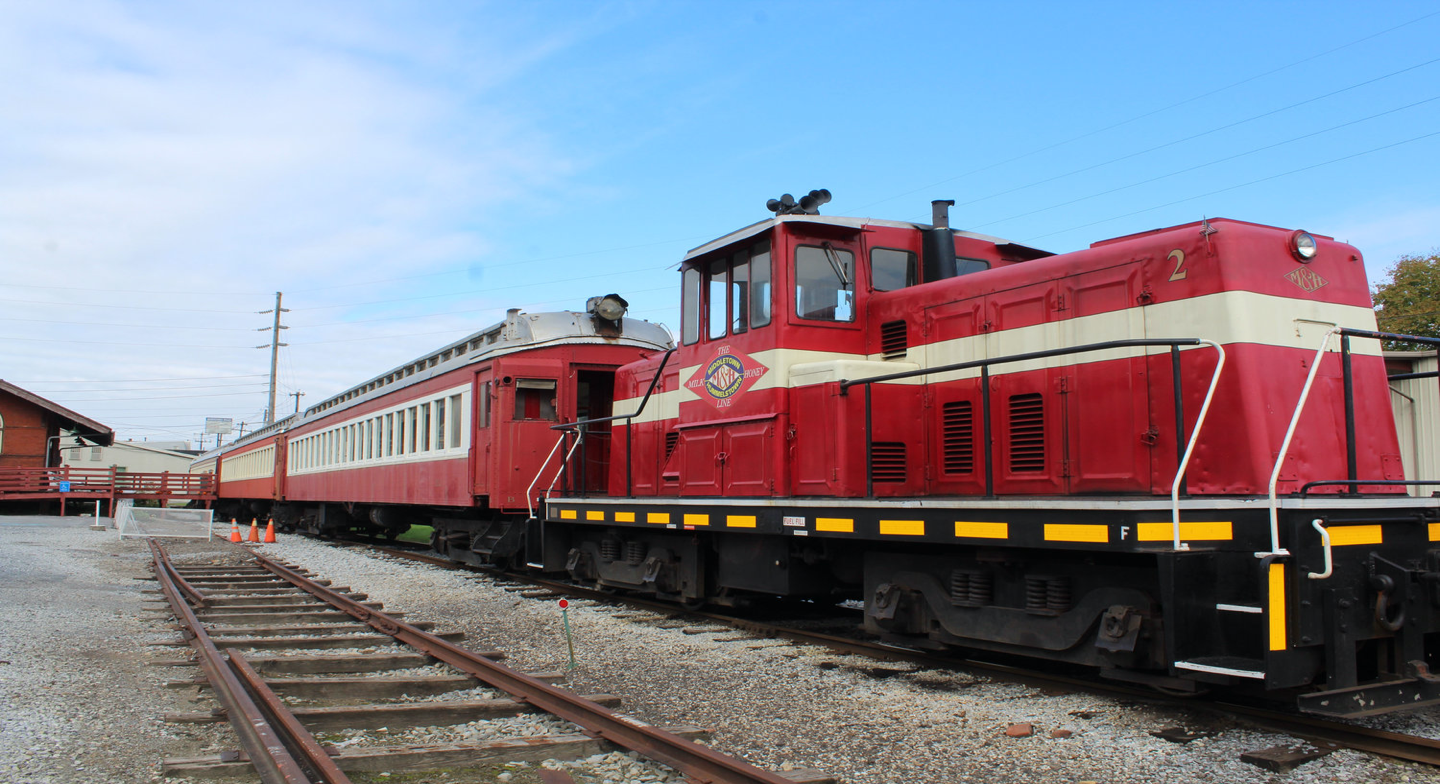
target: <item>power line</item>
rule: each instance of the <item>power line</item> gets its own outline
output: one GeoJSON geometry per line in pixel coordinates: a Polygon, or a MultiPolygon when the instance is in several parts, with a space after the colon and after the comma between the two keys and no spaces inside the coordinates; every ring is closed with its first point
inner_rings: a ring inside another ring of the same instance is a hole
{"type": "Polygon", "coordinates": [[[1439,62],[1439,57],[1430,60],[1282,107],[1218,126],[1207,130],[1104,161],[986,195],[957,205],[964,207],[1082,173],[1200,138],[1220,131],[1229,129],[1365,86],[1439,62]]]}
{"type": "MultiPolygon", "coordinates": [[[[562,254],[517,261],[485,264],[481,270],[489,270],[517,266],[527,266],[545,262],[662,246],[685,242],[692,242],[698,239],[710,239],[707,235],[682,238],[632,245],[562,254]]],[[[331,286],[306,289],[295,289],[295,293],[305,293],[363,286],[459,274],[469,272],[469,268],[449,270],[392,278],[342,284],[331,286]]]]}
{"type": "Polygon", "coordinates": [[[1313,132],[1217,159],[1135,182],[1033,210],[984,223],[971,225],[970,228],[977,229],[1044,212],[1164,179],[1299,141],[1438,100],[1440,96],[1435,96],[1427,99],[1313,132]]]}
{"type": "Polygon", "coordinates": [[[8,336],[4,340],[13,341],[82,344],[85,345],[101,345],[139,347],[183,348],[224,349],[250,349],[250,346],[156,343],[139,343],[131,341],[99,341],[79,339],[32,338],[8,336]]]}
{"type": "MultiPolygon", "coordinates": [[[[349,326],[357,324],[412,320],[452,315],[462,315],[491,312],[500,313],[508,309],[504,306],[488,306],[486,307],[452,311],[433,312],[424,314],[401,316],[393,316],[369,319],[359,319],[351,321],[328,322],[292,325],[298,328],[321,328],[335,326],[349,326]]],[[[628,293],[633,294],[672,290],[672,286],[635,290],[628,293]]],[[[559,298],[531,304],[531,306],[564,302],[573,302],[575,298],[559,298]]],[[[541,285],[543,284],[523,284],[523,286],[541,285]]]]}
{"type": "Polygon", "coordinates": [[[1439,15],[1439,10],[1415,18],[1372,34],[1279,67],[1197,95],[1064,140],[1040,147],[1013,157],[983,166],[958,175],[915,189],[878,200],[856,208],[856,212],[890,201],[917,193],[1042,153],[1093,136],[1127,125],[1212,96],[1376,38],[1439,15]]]}
{"type": "Polygon", "coordinates": [[[1022,242],[1029,242],[1046,237],[1096,225],[1203,198],[1272,180],[1393,148],[1440,135],[1440,130],[1325,161],[1208,192],[1184,198],[1119,215],[1031,237],[1022,242]]]}
{"type": "Polygon", "coordinates": [[[350,342],[373,341],[413,337],[439,335],[453,335],[460,331],[470,335],[473,330],[467,331],[457,328],[452,329],[415,333],[406,333],[364,336],[360,337],[318,341],[298,342],[292,345],[301,346],[321,345],[350,342]]]}
{"type": "MultiPolygon", "coordinates": [[[[481,269],[485,271],[518,266],[529,266],[540,263],[670,245],[709,238],[697,235],[688,237],[547,256],[516,261],[482,264],[481,269]]],[[[9,288],[21,288],[98,293],[135,293],[180,296],[269,296],[262,292],[169,291],[57,286],[16,283],[2,283],[9,288]]],[[[439,277],[468,273],[472,268],[467,267],[413,275],[371,280],[308,288],[293,289],[291,293],[310,293],[439,277]]],[[[176,312],[196,312],[245,314],[251,311],[202,310],[95,304],[84,304],[83,307],[99,307],[176,312]]],[[[0,299],[0,301],[30,304],[74,306],[78,303],[0,299]]],[[[43,323],[73,323],[62,321],[45,322],[40,320],[0,319],[19,321],[35,321],[43,323]]],[[[151,326],[149,325],[108,325],[104,326],[151,326]]],[[[240,328],[210,328],[215,329],[244,329],[240,328]]]]}
{"type": "MultiPolygon", "coordinates": [[[[332,340],[296,342],[290,345],[305,346],[369,340],[378,340],[444,334],[455,334],[455,329],[415,333],[394,333],[332,340]]],[[[372,321],[421,319],[441,315],[453,315],[453,313],[444,313],[440,314],[428,314],[417,316],[397,317],[393,319],[379,319],[349,322],[339,322],[325,326],[365,323],[372,321]]],[[[532,308],[536,306],[571,301],[567,298],[530,303],[525,307],[532,308]]],[[[495,307],[460,312],[458,313],[494,311],[498,314],[508,308],[502,307],[495,307]]],[[[631,293],[643,293],[672,290],[670,286],[639,290],[631,293]]],[[[469,334],[476,330],[471,329],[465,332],[469,334]]],[[[467,329],[462,327],[458,329],[463,331],[467,329]]]]}
{"type": "Polygon", "coordinates": [[[78,303],[71,301],[50,301],[7,299],[0,299],[0,302],[61,307],[101,308],[127,310],[141,310],[155,312],[177,313],[232,314],[251,315],[254,311],[244,310],[222,310],[210,308],[202,309],[102,304],[103,303],[78,303]]]}
{"type": "Polygon", "coordinates": [[[253,396],[254,391],[241,392],[206,394],[196,394],[173,396],[118,397],[94,398],[65,398],[61,396],[61,400],[67,404],[71,402],[91,402],[124,401],[159,400],[172,399],[186,399],[208,397],[241,396],[253,396]]]}
{"type": "Polygon", "coordinates": [[[23,383],[27,385],[36,384],[61,383],[136,383],[158,381],[179,381],[246,378],[264,377],[264,374],[245,374],[243,375],[191,377],[177,377],[142,379],[106,379],[90,381],[84,380],[62,380],[28,381],[23,383]]]}
{"type": "MultiPolygon", "coordinates": [[[[398,303],[477,294],[486,294],[490,292],[544,286],[549,287],[554,285],[553,281],[536,282],[462,291],[376,301],[372,301],[315,306],[292,309],[297,312],[398,303]]],[[[588,276],[566,278],[566,282],[571,282],[604,278],[613,278],[617,276],[645,272],[657,272],[670,268],[668,263],[664,268],[649,267],[618,271],[611,271],[588,276]]],[[[295,325],[298,327],[307,325],[295,325]]]]}
{"type": "Polygon", "coordinates": [[[0,317],[0,321],[34,323],[59,324],[73,326],[88,326],[157,329],[177,329],[189,331],[253,331],[248,328],[203,327],[190,325],[138,324],[113,323],[63,320],[8,318],[0,317]]]}
{"type": "Polygon", "coordinates": [[[240,384],[220,384],[193,386],[176,386],[141,388],[84,389],[50,390],[29,390],[39,394],[93,393],[104,392],[134,392],[171,391],[191,389],[208,389],[232,387],[247,387],[264,386],[264,382],[247,382],[240,384]]]}

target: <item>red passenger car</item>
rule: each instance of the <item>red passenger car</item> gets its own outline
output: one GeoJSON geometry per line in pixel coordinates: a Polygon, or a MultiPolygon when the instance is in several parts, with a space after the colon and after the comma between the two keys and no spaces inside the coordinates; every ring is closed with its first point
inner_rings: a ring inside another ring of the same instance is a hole
{"type": "MultiPolygon", "coordinates": [[[[517,551],[523,531],[514,524],[525,519],[558,475],[563,457],[550,455],[558,436],[549,428],[556,423],[609,415],[616,368],[652,351],[668,349],[671,340],[662,326],[624,317],[625,301],[613,295],[592,300],[590,311],[527,314],[513,309],[503,322],[383,374],[199,459],[198,470],[219,461],[221,509],[225,514],[273,516],[281,526],[325,535],[357,529],[396,536],[414,523],[434,524],[437,548],[504,559],[517,551]]],[[[603,487],[608,433],[600,427],[587,440],[586,456],[596,469],[587,477],[572,463],[572,478],[595,491],[603,487]]]]}

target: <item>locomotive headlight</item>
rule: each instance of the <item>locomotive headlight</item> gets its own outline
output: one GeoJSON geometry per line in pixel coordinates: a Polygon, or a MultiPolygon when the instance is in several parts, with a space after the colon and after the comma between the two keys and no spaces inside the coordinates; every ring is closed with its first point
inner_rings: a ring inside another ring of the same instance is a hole
{"type": "Polygon", "coordinates": [[[628,308],[628,303],[617,294],[611,294],[598,299],[594,304],[592,312],[601,318],[614,322],[623,318],[628,308]]]}
{"type": "Polygon", "coordinates": [[[588,300],[586,309],[593,322],[598,334],[609,336],[619,336],[623,330],[623,319],[628,309],[628,303],[617,294],[610,294],[602,297],[593,297],[588,300]]]}
{"type": "Polygon", "coordinates": [[[1318,244],[1313,236],[1304,231],[1295,231],[1291,237],[1292,253],[1302,262],[1308,263],[1315,257],[1318,251],[1318,244]]]}

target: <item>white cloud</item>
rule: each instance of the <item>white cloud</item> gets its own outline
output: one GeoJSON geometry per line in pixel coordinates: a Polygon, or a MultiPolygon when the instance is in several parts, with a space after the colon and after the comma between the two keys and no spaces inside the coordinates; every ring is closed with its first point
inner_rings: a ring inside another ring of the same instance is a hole
{"type": "MultiPolygon", "coordinates": [[[[463,48],[442,28],[358,15],[352,6],[135,5],[97,0],[83,3],[0,3],[0,287],[0,334],[9,338],[0,361],[0,378],[53,382],[58,380],[222,375],[268,370],[263,329],[274,290],[308,291],[287,298],[286,306],[317,306],[437,290],[455,281],[444,277],[372,290],[322,287],[409,276],[473,266],[491,246],[477,226],[488,208],[556,187],[575,167],[533,122],[487,94],[578,40],[580,25],[515,42],[497,35],[463,48]],[[212,332],[84,326],[88,323],[175,325],[190,320],[212,332]],[[463,78],[435,79],[433,71],[454,68],[463,59],[463,78]],[[97,308],[102,305],[135,305],[140,311],[97,308]]],[[[306,388],[308,403],[384,368],[388,351],[400,360],[475,329],[475,317],[452,316],[311,330],[288,349],[286,386],[306,388]]],[[[198,407],[214,414],[264,406],[262,396],[155,402],[150,419],[141,403],[75,404],[103,421],[162,423],[198,407]]],[[[443,309],[498,307],[482,296],[458,296],[443,309]]],[[[385,313],[422,317],[431,304],[383,306],[385,313]]],[[[378,308],[324,310],[324,320],[334,323],[378,308]]]]}

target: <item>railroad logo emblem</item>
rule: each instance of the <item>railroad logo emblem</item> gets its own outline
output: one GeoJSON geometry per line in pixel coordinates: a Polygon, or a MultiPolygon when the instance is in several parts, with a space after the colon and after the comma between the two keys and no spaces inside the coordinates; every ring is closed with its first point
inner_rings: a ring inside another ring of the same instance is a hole
{"type": "Polygon", "coordinates": [[[1328,281],[1308,267],[1302,266],[1293,270],[1284,276],[1289,280],[1307,293],[1311,293],[1328,284],[1328,281]]]}
{"type": "Polygon", "coordinates": [[[732,350],[729,346],[722,345],[708,362],[700,366],[685,384],[686,388],[694,392],[702,399],[718,408],[728,407],[768,371],[766,367],[744,353],[732,350]]]}

